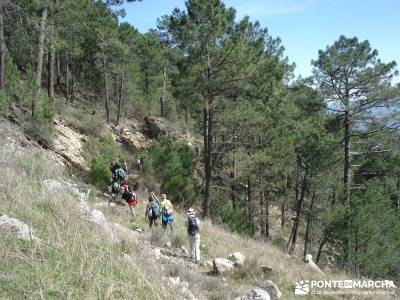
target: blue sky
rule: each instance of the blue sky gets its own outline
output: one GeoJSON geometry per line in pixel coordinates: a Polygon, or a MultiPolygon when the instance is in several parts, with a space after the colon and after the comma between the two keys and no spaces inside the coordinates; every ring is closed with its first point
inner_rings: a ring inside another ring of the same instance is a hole
{"type": "MultiPolygon", "coordinates": [[[[290,62],[296,62],[296,66],[295,75],[307,76],[311,74],[311,60],[317,58],[318,51],[333,43],[342,34],[349,36],[356,36],[361,40],[368,39],[373,47],[379,51],[379,56],[384,63],[394,60],[400,65],[400,0],[224,0],[226,6],[232,6],[237,10],[237,20],[248,15],[252,21],[258,20],[263,27],[267,27],[273,37],[280,37],[285,48],[285,53],[289,58],[290,62]]],[[[141,2],[131,3],[123,5],[127,14],[123,21],[127,21],[142,32],[155,27],[157,18],[166,14],[170,14],[175,7],[185,8],[184,0],[145,0],[141,2]]],[[[399,77],[394,81],[399,82],[399,77]]]]}

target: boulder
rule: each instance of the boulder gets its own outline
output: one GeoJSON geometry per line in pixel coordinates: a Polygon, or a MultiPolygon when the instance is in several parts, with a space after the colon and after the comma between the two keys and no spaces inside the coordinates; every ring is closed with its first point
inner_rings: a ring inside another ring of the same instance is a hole
{"type": "Polygon", "coordinates": [[[256,288],[252,290],[243,296],[234,299],[237,300],[251,300],[255,299],[260,300],[275,300],[280,299],[281,295],[281,293],[276,285],[276,284],[269,280],[268,280],[265,285],[266,286],[256,288]]]}
{"type": "Polygon", "coordinates": [[[270,280],[267,280],[265,284],[262,288],[263,289],[266,291],[267,291],[271,298],[271,300],[275,300],[280,299],[281,295],[281,293],[278,287],[275,283],[270,280]]]}
{"type": "Polygon", "coordinates": [[[182,244],[181,249],[184,254],[185,255],[189,255],[189,253],[188,249],[184,246],[182,244]]]}
{"type": "Polygon", "coordinates": [[[213,272],[216,274],[222,274],[228,272],[232,272],[234,269],[234,264],[231,260],[223,258],[215,258],[213,261],[213,272]]]}
{"type": "Polygon", "coordinates": [[[176,286],[180,285],[180,277],[169,277],[169,281],[172,286],[176,286]]]}
{"type": "Polygon", "coordinates": [[[39,242],[41,240],[40,239],[36,237],[33,233],[32,229],[28,225],[21,221],[17,219],[8,217],[7,215],[1,213],[0,218],[0,232],[5,233],[7,233],[15,236],[20,239],[29,241],[31,240],[39,242]]]}
{"type": "Polygon", "coordinates": [[[206,267],[213,268],[213,261],[209,260],[205,262],[204,265],[206,267]]]}
{"type": "Polygon", "coordinates": [[[258,288],[256,288],[254,289],[245,295],[241,297],[235,298],[235,300],[270,300],[271,298],[267,291],[263,290],[265,289],[258,288]]]}
{"type": "Polygon", "coordinates": [[[244,265],[245,260],[245,256],[239,252],[235,252],[231,254],[229,254],[228,259],[232,261],[234,263],[235,267],[243,267],[244,265]]]}
{"type": "Polygon", "coordinates": [[[312,255],[311,254],[307,254],[305,257],[305,261],[307,264],[309,266],[315,271],[321,274],[323,274],[323,273],[318,266],[314,263],[312,259],[312,255]]]}

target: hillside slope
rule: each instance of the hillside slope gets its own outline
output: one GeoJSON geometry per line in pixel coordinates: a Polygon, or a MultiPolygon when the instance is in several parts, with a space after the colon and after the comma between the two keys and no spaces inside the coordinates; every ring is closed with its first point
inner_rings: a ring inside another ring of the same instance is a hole
{"type": "MultiPolygon", "coordinates": [[[[293,292],[295,283],[302,279],[333,279],[346,278],[346,274],[318,274],[299,258],[282,253],[280,249],[272,245],[244,238],[214,225],[208,220],[203,221],[201,229],[202,259],[205,263],[200,266],[190,264],[185,248],[189,247],[184,226],[185,213],[176,213],[176,230],[173,236],[163,235],[161,230],[148,231],[144,218],[144,208],[147,191],[139,192],[138,218],[133,222],[125,206],[108,205],[101,192],[97,192],[79,182],[75,183],[65,175],[64,167],[52,152],[45,151],[25,139],[24,135],[14,125],[3,121],[1,125],[1,190],[0,213],[22,221],[31,227],[32,232],[40,241],[18,239],[14,234],[10,233],[0,240],[0,285],[4,298],[78,298],[169,299],[233,299],[270,280],[276,283],[282,293],[282,299],[297,299],[293,292]],[[243,267],[219,276],[213,276],[211,262],[216,257],[223,258],[238,250],[247,257],[243,267]],[[138,233],[137,228],[144,229],[144,233],[138,233]]],[[[321,297],[309,296],[309,299],[326,299],[321,297]]]]}

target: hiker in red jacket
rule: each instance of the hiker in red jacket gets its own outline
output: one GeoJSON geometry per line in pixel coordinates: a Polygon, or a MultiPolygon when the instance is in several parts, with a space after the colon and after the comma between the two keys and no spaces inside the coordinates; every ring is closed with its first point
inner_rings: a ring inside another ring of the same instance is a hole
{"type": "Polygon", "coordinates": [[[126,182],[124,182],[121,187],[122,189],[122,199],[124,199],[127,203],[130,211],[132,215],[134,220],[136,219],[135,207],[138,203],[138,200],[135,192],[134,189],[129,188],[128,183],[126,182]]]}

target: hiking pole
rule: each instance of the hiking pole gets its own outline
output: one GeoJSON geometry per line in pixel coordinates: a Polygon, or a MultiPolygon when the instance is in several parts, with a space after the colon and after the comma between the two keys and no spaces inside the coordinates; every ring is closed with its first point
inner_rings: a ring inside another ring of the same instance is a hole
{"type": "Polygon", "coordinates": [[[154,192],[151,192],[151,196],[160,204],[160,202],[156,195],[155,196],[154,192]]]}

